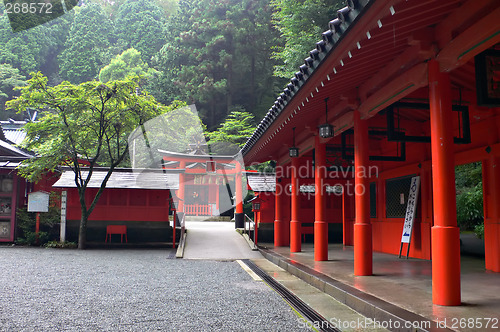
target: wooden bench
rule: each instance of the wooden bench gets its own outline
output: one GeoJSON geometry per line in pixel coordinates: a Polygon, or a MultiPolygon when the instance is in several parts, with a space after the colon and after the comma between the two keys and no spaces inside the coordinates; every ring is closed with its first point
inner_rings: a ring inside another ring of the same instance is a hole
{"type": "Polygon", "coordinates": [[[125,225],[108,225],[106,231],[106,238],[105,242],[107,243],[108,241],[108,237],[109,235],[109,240],[111,243],[111,235],[113,234],[117,234],[121,235],[121,243],[123,243],[123,238],[125,235],[125,239],[126,243],[128,243],[127,236],[127,226],[125,225]]]}

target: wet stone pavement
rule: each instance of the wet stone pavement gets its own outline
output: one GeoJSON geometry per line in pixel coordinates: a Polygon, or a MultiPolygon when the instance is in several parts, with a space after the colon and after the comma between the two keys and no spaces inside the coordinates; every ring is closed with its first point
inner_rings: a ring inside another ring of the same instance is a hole
{"type": "Polygon", "coordinates": [[[284,300],[263,282],[254,280],[234,261],[218,261],[170,259],[170,250],[80,250],[0,247],[0,331],[303,331],[297,316],[284,300]]]}

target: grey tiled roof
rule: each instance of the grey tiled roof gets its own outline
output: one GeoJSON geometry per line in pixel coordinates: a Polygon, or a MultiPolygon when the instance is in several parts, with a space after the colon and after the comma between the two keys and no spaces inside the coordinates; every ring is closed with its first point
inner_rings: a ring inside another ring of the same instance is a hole
{"type": "MultiPolygon", "coordinates": [[[[179,177],[178,173],[169,173],[145,171],[143,172],[125,172],[115,171],[112,174],[107,183],[106,188],[137,189],[179,189],[179,177]]],[[[57,188],[77,188],[74,180],[75,176],[74,171],[64,171],[60,178],[53,186],[57,188]]],[[[90,188],[99,188],[103,181],[107,171],[94,171],[88,186],[90,188]]],[[[82,176],[86,177],[89,171],[82,171],[82,176]]]]}
{"type": "Polygon", "coordinates": [[[245,145],[242,149],[242,154],[245,155],[261,137],[285,108],[287,104],[312,75],[315,70],[327,56],[329,53],[343,37],[365,8],[369,6],[371,0],[350,0],[347,7],[339,10],[337,18],[329,22],[329,29],[322,34],[322,40],[318,42],[316,48],[310,51],[310,55],[304,62],[284,90],[276,100],[245,145]]]}
{"type": "Polygon", "coordinates": [[[247,177],[248,183],[251,189],[256,192],[274,192],[276,188],[276,177],[273,173],[273,175],[266,175],[247,173],[247,177]]]}

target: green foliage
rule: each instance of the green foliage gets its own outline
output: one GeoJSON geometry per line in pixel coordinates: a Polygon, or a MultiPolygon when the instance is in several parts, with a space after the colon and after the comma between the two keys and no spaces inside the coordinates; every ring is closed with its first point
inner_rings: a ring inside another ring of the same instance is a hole
{"type": "Polygon", "coordinates": [[[8,114],[4,114],[5,105],[5,101],[12,98],[15,94],[13,89],[18,86],[22,86],[26,84],[25,77],[21,75],[18,69],[13,67],[9,64],[0,64],[0,110],[1,112],[0,119],[6,119],[12,115],[8,114]]]}
{"type": "Polygon", "coordinates": [[[262,163],[247,165],[247,170],[254,170],[259,172],[263,174],[274,174],[276,170],[276,162],[272,160],[262,163]]]}
{"type": "Polygon", "coordinates": [[[140,53],[143,61],[149,63],[153,55],[161,48],[165,41],[163,32],[164,26],[164,11],[152,0],[126,0],[119,8],[116,20],[116,32],[119,39],[123,41],[124,47],[137,49],[140,53]]]}
{"type": "Polygon", "coordinates": [[[212,132],[208,132],[207,134],[211,151],[218,154],[232,154],[237,153],[228,143],[239,149],[243,146],[251,135],[255,130],[254,117],[251,113],[243,111],[241,108],[235,108],[237,109],[232,111],[218,129],[212,132]]]}
{"type": "MultiPolygon", "coordinates": [[[[158,71],[152,73],[146,83],[141,82],[141,88],[148,91],[163,103],[170,103],[177,99],[196,105],[204,122],[212,129],[217,127],[235,105],[241,105],[259,118],[265,114],[287,80],[272,78],[272,68],[278,62],[270,58],[273,47],[280,43],[278,31],[271,24],[272,8],[267,0],[232,0],[224,2],[212,0],[120,0],[111,2],[104,0],[91,0],[56,19],[40,26],[13,34],[6,15],[0,16],[0,62],[12,65],[21,75],[28,76],[30,72],[41,71],[48,79],[48,85],[59,85],[64,79],[76,84],[95,79],[106,64],[120,72],[127,71],[122,63],[112,58],[132,47],[139,51],[143,62],[158,71]]],[[[143,72],[133,65],[130,72],[143,72]]],[[[120,74],[102,80],[122,78],[120,74]]],[[[0,2],[0,11],[4,8],[0,2]]]]}
{"type": "Polygon", "coordinates": [[[271,3],[275,10],[273,14],[273,22],[285,41],[284,46],[278,46],[275,50],[274,57],[279,60],[282,64],[274,66],[274,75],[281,77],[288,78],[292,77],[299,67],[309,55],[309,51],[315,48],[316,42],[320,39],[321,33],[327,30],[329,21],[336,16],[336,11],[345,6],[345,1],[341,0],[305,0],[301,1],[291,0],[271,0],[271,3]]]}
{"type": "Polygon", "coordinates": [[[168,17],[175,14],[178,8],[178,0],[157,0],[156,3],[164,12],[165,17],[168,17]]]}
{"type": "MultiPolygon", "coordinates": [[[[19,98],[7,103],[10,108],[24,110],[30,108],[46,110],[39,122],[26,124],[25,128],[27,135],[24,145],[25,148],[36,153],[38,158],[26,160],[18,172],[32,181],[36,181],[48,170],[52,171],[61,165],[73,167],[75,171],[79,171],[78,163],[80,159],[88,160],[92,167],[98,163],[112,167],[118,166],[128,151],[127,136],[136,126],[157,115],[166,109],[147,94],[137,95],[138,78],[121,81],[111,81],[105,84],[96,81],[86,82],[76,86],[66,81],[55,87],[47,86],[47,78],[40,73],[34,73],[27,86],[21,88],[22,94],[19,98]]],[[[79,186],[83,185],[85,181],[80,179],[79,186]]]]}
{"type": "MultiPolygon", "coordinates": [[[[160,104],[152,97],[146,93],[137,93],[139,77],[118,81],[111,81],[104,83],[93,81],[74,85],[68,82],[64,82],[54,87],[48,86],[46,77],[39,73],[33,73],[27,85],[21,88],[21,97],[7,103],[8,108],[24,111],[28,108],[45,110],[39,121],[30,123],[25,126],[27,135],[22,147],[36,153],[37,157],[23,161],[18,173],[35,183],[46,171],[52,171],[61,165],[69,166],[75,174],[75,183],[79,192],[82,216],[80,229],[86,229],[86,223],[114,169],[121,164],[128,153],[128,136],[135,128],[150,119],[171,109],[160,104]],[[108,171],[99,190],[89,203],[86,199],[85,193],[94,168],[99,164],[109,166],[108,171]],[[80,163],[82,159],[88,162],[88,170],[82,170],[80,163]]],[[[85,247],[85,233],[80,232],[79,246],[85,247]]]]}
{"type": "Polygon", "coordinates": [[[471,188],[475,187],[478,183],[482,181],[482,166],[481,162],[476,162],[474,163],[460,165],[456,166],[455,171],[455,179],[457,191],[457,195],[463,192],[463,191],[467,191],[471,188]]]}
{"type": "Polygon", "coordinates": [[[83,7],[76,15],[69,31],[69,35],[66,41],[64,50],[59,57],[60,67],[60,75],[71,82],[76,84],[91,80],[96,79],[101,68],[110,61],[115,52],[112,46],[114,46],[116,41],[114,35],[114,24],[103,12],[101,6],[91,3],[83,7]]]}
{"type": "Polygon", "coordinates": [[[142,61],[140,52],[133,48],[131,48],[118,55],[111,60],[110,64],[101,69],[99,75],[99,80],[104,83],[113,80],[125,79],[128,76],[140,76],[142,79],[147,80],[155,75],[155,70],[148,67],[148,65],[142,61]]]}
{"type": "Polygon", "coordinates": [[[465,230],[473,230],[476,225],[482,223],[483,217],[483,200],[482,181],[479,184],[467,191],[465,191],[457,195],[457,222],[460,229],[465,230]]]}
{"type": "Polygon", "coordinates": [[[133,168],[155,168],[159,167],[158,162],[163,159],[160,150],[182,153],[188,153],[190,144],[199,144],[204,143],[204,132],[206,128],[200,120],[193,106],[187,106],[182,102],[173,102],[174,110],[167,112],[148,121],[144,125],[137,128],[129,137],[129,145],[131,148],[131,156],[133,168]]]}
{"type": "MultiPolygon", "coordinates": [[[[28,212],[26,208],[17,209],[17,217],[16,221],[17,231],[17,236],[16,243],[26,245],[36,245],[36,213],[28,212]]],[[[43,245],[49,241],[58,239],[59,235],[60,211],[58,207],[52,205],[49,207],[49,211],[45,213],[40,213],[40,228],[38,245],[43,245]]],[[[51,200],[58,196],[54,193],[51,193],[51,200]]]]}
{"type": "Polygon", "coordinates": [[[77,248],[77,244],[74,242],[65,242],[53,241],[49,241],[43,246],[46,248],[61,248],[72,249],[77,248]]]}
{"type": "Polygon", "coordinates": [[[166,101],[176,99],[185,100],[189,103],[195,103],[205,123],[211,128],[217,126],[220,120],[226,117],[234,105],[242,105],[256,114],[264,114],[271,103],[271,97],[276,95],[277,81],[273,79],[271,69],[274,62],[270,60],[271,48],[277,41],[277,34],[270,24],[271,9],[267,0],[250,0],[221,2],[213,0],[201,0],[187,1],[180,1],[177,13],[168,19],[166,29],[166,42],[155,59],[156,68],[162,72],[159,78],[158,85],[153,94],[166,101]]]}
{"type": "Polygon", "coordinates": [[[475,226],[474,229],[474,233],[476,234],[477,238],[482,239],[484,238],[484,223],[482,223],[480,224],[475,226]]]}
{"type": "Polygon", "coordinates": [[[474,230],[475,226],[483,223],[483,201],[482,178],[482,166],[481,162],[476,162],[468,164],[456,166],[455,171],[457,214],[457,223],[461,230],[474,230]]]}
{"type": "MultiPolygon", "coordinates": [[[[58,55],[61,51],[67,38],[70,24],[73,19],[74,15],[73,11],[64,15],[59,18],[40,26],[35,27],[28,30],[14,33],[11,30],[7,15],[0,15],[0,63],[6,63],[19,70],[21,75],[27,75],[32,71],[41,71],[51,78],[57,74],[58,69],[56,61],[58,55]]],[[[0,3],[0,11],[3,11],[3,4],[0,3]]]]}

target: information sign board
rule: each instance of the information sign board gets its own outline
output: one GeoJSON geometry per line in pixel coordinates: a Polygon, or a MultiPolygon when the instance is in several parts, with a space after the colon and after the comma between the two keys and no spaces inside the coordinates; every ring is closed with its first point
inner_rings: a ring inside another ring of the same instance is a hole
{"type": "Polygon", "coordinates": [[[30,212],[48,212],[49,202],[49,198],[50,194],[46,192],[40,191],[38,192],[33,192],[28,194],[28,207],[27,211],[30,212]]]}

